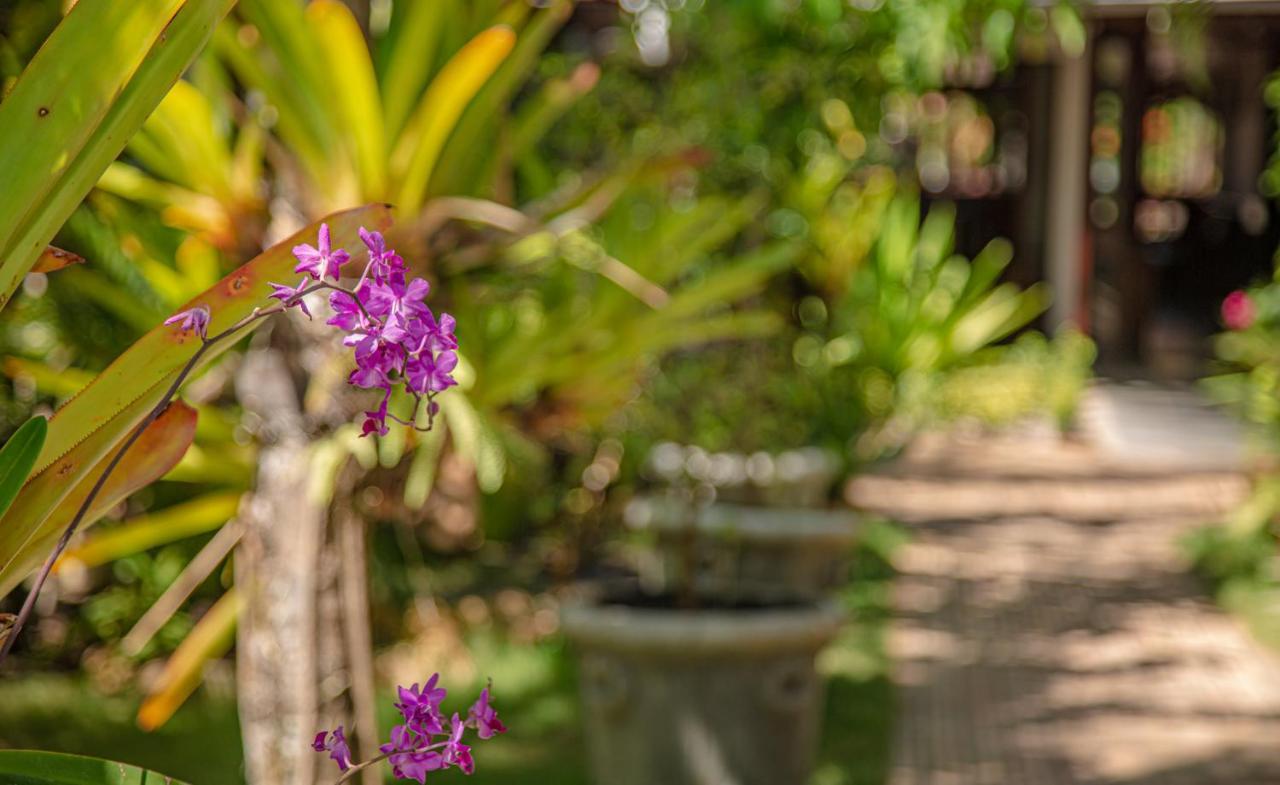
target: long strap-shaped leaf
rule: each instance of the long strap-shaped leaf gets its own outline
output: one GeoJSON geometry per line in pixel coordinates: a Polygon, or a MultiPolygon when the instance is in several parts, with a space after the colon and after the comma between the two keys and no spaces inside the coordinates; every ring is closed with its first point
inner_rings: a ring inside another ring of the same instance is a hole
{"type": "Polygon", "coordinates": [[[324,42],[326,63],[332,86],[330,101],[352,147],[362,192],[372,198],[386,198],[386,144],[382,110],[373,64],[359,24],[349,8],[337,0],[313,0],[306,9],[305,16],[317,40],[324,42]]]}
{"type": "Polygon", "coordinates": [[[144,785],[163,782],[167,785],[184,785],[170,777],[127,764],[96,758],[58,753],[22,750],[0,750],[0,782],[13,783],[37,783],[41,785],[144,785]]]}
{"type": "Polygon", "coordinates": [[[236,515],[242,493],[238,491],[212,493],[167,507],[159,511],[132,517],[105,531],[97,533],[79,545],[68,550],[55,566],[55,572],[70,564],[90,568],[164,544],[174,542],[217,529],[236,515]]]}
{"type": "MultiPolygon", "coordinates": [[[[105,429],[85,440],[48,470],[29,480],[18,499],[0,521],[0,596],[4,596],[43,561],[86,497],[110,456],[91,462],[88,458],[103,451],[103,443],[111,441],[105,429]]],[[[179,461],[194,438],[196,423],[196,411],[183,403],[175,403],[150,425],[110,477],[81,524],[84,529],[133,492],[160,478],[179,461]]]]}
{"type": "Polygon", "coordinates": [[[111,0],[84,0],[76,5],[42,47],[0,108],[0,172],[5,172],[6,184],[0,191],[0,308],[5,304],[52,237],[203,46],[232,0],[137,0],[128,3],[111,0]]]}
{"type": "Polygon", "coordinates": [[[480,33],[455,54],[434,78],[397,143],[390,162],[392,175],[401,179],[396,203],[407,211],[415,211],[421,206],[431,175],[446,141],[466,107],[511,51],[516,42],[516,35],[508,26],[494,26],[480,33]]]}

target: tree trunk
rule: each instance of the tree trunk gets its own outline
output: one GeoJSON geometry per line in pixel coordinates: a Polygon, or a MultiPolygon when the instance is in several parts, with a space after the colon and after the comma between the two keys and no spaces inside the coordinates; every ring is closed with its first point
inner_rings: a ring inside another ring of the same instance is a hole
{"type": "MultiPolygon", "coordinates": [[[[306,785],[334,780],[333,763],[310,747],[316,732],[344,723],[358,757],[368,757],[378,735],[374,722],[373,679],[365,581],[364,528],[348,499],[358,477],[353,466],[344,470],[333,510],[315,497],[313,451],[296,390],[282,352],[273,348],[249,352],[237,376],[237,394],[247,411],[258,418],[261,445],[256,488],[243,505],[241,519],[245,530],[236,555],[236,583],[246,602],[237,635],[237,686],[248,783],[252,785],[306,785]]],[[[373,771],[363,782],[374,785],[377,776],[373,771]]]]}
{"type": "Polygon", "coordinates": [[[316,759],[309,742],[318,728],[318,655],[316,635],[318,569],[325,514],[305,493],[310,467],[309,446],[295,389],[282,355],[276,349],[249,352],[237,377],[238,398],[263,423],[256,490],[244,501],[241,517],[245,530],[235,558],[236,584],[246,601],[237,632],[237,690],[248,781],[254,785],[313,785],[316,759]]]}

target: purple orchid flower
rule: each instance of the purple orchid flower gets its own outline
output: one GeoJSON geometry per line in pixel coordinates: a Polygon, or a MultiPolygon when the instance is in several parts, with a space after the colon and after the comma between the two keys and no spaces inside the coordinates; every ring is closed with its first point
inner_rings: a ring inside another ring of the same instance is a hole
{"type": "Polygon", "coordinates": [[[374,231],[368,231],[364,227],[360,227],[357,234],[368,250],[370,261],[381,261],[386,255],[388,250],[383,236],[380,232],[374,231]]]}
{"type": "Polygon", "coordinates": [[[407,385],[410,390],[421,395],[444,391],[457,383],[451,374],[459,362],[456,353],[451,351],[445,351],[433,357],[429,354],[423,354],[412,357],[406,364],[407,385]]]}
{"type": "Polygon", "coordinates": [[[454,333],[456,325],[454,317],[447,313],[442,314],[438,322],[429,311],[422,317],[413,323],[411,330],[412,343],[416,346],[415,352],[440,352],[456,349],[458,345],[454,333]]]}
{"type": "Polygon", "coordinates": [[[335,291],[330,296],[330,306],[334,313],[325,323],[348,332],[363,331],[367,329],[368,325],[361,304],[351,295],[341,291],[335,291]]]}
{"type": "Polygon", "coordinates": [[[352,756],[344,732],[344,727],[340,725],[331,732],[322,731],[317,734],[312,746],[315,751],[321,752],[328,751],[332,760],[337,764],[340,770],[345,771],[352,765],[352,756]]]}
{"type": "Polygon", "coordinates": [[[204,305],[198,305],[190,309],[176,313],[164,321],[165,325],[178,325],[180,332],[195,332],[203,339],[207,338],[207,331],[211,318],[210,309],[204,305]]]}
{"type": "Polygon", "coordinates": [[[386,421],[388,416],[388,404],[390,396],[389,390],[377,408],[373,410],[365,412],[365,419],[363,423],[361,437],[374,433],[384,437],[390,431],[386,421]]]}
{"type": "Polygon", "coordinates": [[[308,278],[303,278],[301,282],[295,287],[274,283],[269,284],[273,289],[272,293],[267,298],[283,301],[287,306],[296,305],[302,313],[310,319],[312,315],[302,296],[308,282],[308,278]]]}
{"type": "Polygon", "coordinates": [[[320,281],[328,279],[337,280],[340,274],[340,267],[350,260],[350,255],[343,249],[331,250],[329,224],[322,224],[318,233],[318,248],[307,244],[299,244],[293,248],[293,253],[298,260],[294,272],[305,273],[313,279],[320,281]]]}
{"type": "Polygon", "coordinates": [[[447,690],[437,686],[439,679],[439,673],[432,675],[421,688],[416,683],[407,688],[402,686],[398,687],[398,693],[399,701],[395,705],[407,721],[411,721],[414,717],[426,714],[438,714],[440,705],[447,696],[447,690]]]}
{"type": "Polygon", "coordinates": [[[310,318],[311,314],[301,294],[308,289],[330,288],[329,306],[332,313],[325,322],[343,332],[343,344],[353,348],[355,367],[347,379],[353,387],[382,390],[383,397],[377,408],[366,412],[360,429],[363,435],[388,433],[388,419],[412,423],[419,410],[408,420],[390,416],[388,409],[391,393],[401,386],[413,395],[417,408],[425,403],[430,417],[439,410],[433,396],[457,384],[452,374],[458,363],[454,317],[442,312],[437,319],[425,301],[432,287],[422,278],[407,279],[405,260],[391,248],[381,234],[361,227],[358,234],[368,251],[368,263],[357,284],[350,290],[337,284],[341,266],[351,259],[346,250],[332,247],[330,230],[326,223],[320,227],[316,248],[303,243],[294,248],[298,271],[306,275],[297,286],[272,283],[270,298],[280,301],[285,308],[297,307],[310,318]]]}
{"type": "Polygon", "coordinates": [[[442,755],[445,765],[456,765],[466,774],[472,774],[474,770],[474,763],[469,746],[462,743],[462,737],[465,731],[466,725],[460,719],[456,712],[451,719],[451,733],[445,744],[442,755]]]}
{"type": "Polygon", "coordinates": [[[477,729],[477,735],[482,739],[488,739],[495,735],[506,732],[506,727],[500,720],[495,709],[489,703],[490,695],[489,688],[485,687],[481,692],[479,697],[469,710],[466,722],[468,726],[477,729]]]}

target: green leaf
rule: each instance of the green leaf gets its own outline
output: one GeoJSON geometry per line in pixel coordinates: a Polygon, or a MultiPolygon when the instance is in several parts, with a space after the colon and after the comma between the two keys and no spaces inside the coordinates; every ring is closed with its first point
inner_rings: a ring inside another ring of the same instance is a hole
{"type": "Polygon", "coordinates": [[[0,104],[0,171],[7,173],[0,204],[0,308],[6,303],[39,255],[106,168],[195,57],[230,4],[227,0],[141,0],[135,3],[115,3],[96,0],[77,4],[33,59],[7,100],[0,104]]]}
{"type": "Polygon", "coordinates": [[[382,82],[382,92],[385,108],[385,130],[390,141],[397,138],[411,112],[414,103],[427,83],[435,62],[443,31],[442,22],[450,11],[456,12],[456,0],[435,0],[431,2],[418,2],[395,5],[396,10],[404,9],[404,15],[395,29],[395,37],[390,43],[390,52],[382,82]]]}
{"type": "Polygon", "coordinates": [[[327,65],[332,107],[345,130],[345,135],[354,149],[354,159],[362,192],[366,198],[386,198],[386,144],[382,110],[372,61],[358,22],[348,8],[336,0],[313,0],[306,9],[306,17],[318,40],[324,42],[325,56],[321,59],[327,65]]]}
{"type": "Polygon", "coordinates": [[[133,766],[97,758],[40,751],[0,750],[0,780],[7,785],[144,785],[163,782],[169,785],[184,785],[172,778],[133,766]]]}
{"type": "Polygon", "coordinates": [[[494,26],[480,33],[455,54],[434,78],[396,146],[391,160],[392,176],[401,182],[396,203],[405,211],[414,212],[421,206],[433,171],[442,151],[462,112],[511,51],[516,42],[516,35],[508,26],[494,26]]]}
{"type": "Polygon", "coordinates": [[[0,170],[6,172],[6,187],[0,195],[0,247],[8,248],[24,213],[38,204],[105,118],[115,97],[128,84],[175,11],[181,6],[181,0],[139,0],[133,3],[119,4],[97,1],[75,6],[41,47],[0,107],[0,170]]]}
{"type": "Polygon", "coordinates": [[[33,417],[21,426],[0,449],[0,517],[8,510],[32,470],[46,437],[48,421],[43,417],[33,417]]]}
{"type": "Polygon", "coordinates": [[[433,195],[476,195],[475,184],[489,182],[485,174],[495,158],[494,153],[498,148],[497,132],[505,125],[500,115],[505,112],[516,93],[529,79],[548,44],[573,11],[573,3],[566,0],[553,0],[550,6],[541,10],[522,30],[514,49],[488,81],[458,122],[444,149],[439,170],[431,179],[429,193],[433,195]]]}

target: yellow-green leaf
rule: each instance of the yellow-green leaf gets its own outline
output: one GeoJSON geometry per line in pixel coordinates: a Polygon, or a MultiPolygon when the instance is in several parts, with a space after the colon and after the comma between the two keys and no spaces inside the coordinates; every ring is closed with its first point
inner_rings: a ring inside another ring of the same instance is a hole
{"type": "Polygon", "coordinates": [[[391,162],[391,176],[400,182],[396,204],[411,213],[421,206],[431,175],[446,141],[465,108],[511,51],[517,41],[514,31],[505,26],[494,26],[480,33],[453,56],[432,81],[395,148],[391,162]]]}
{"type": "MultiPolygon", "coordinates": [[[[78,445],[52,465],[28,480],[15,502],[0,520],[0,597],[5,595],[44,560],[56,541],[90,493],[91,488],[114,455],[116,442],[108,438],[109,431],[104,429],[78,445]]],[[[80,524],[85,529],[130,494],[159,478],[177,463],[195,436],[196,410],[180,402],[175,402],[147,428],[110,476],[80,524]]],[[[121,416],[127,417],[131,412],[127,409],[121,416]]]]}
{"type": "Polygon", "coordinates": [[[353,14],[344,4],[335,0],[314,0],[307,6],[306,15],[318,41],[324,41],[324,56],[322,60],[327,67],[331,86],[329,97],[353,147],[360,185],[366,198],[386,199],[386,156],[383,117],[373,65],[363,34],[353,14]]]}
{"type": "Polygon", "coordinates": [[[137,717],[138,726],[147,731],[154,730],[164,724],[200,684],[207,663],[222,656],[230,649],[243,600],[234,588],[225,593],[201,618],[168,660],[156,684],[140,708],[137,717]]]}
{"type": "Polygon", "coordinates": [[[93,567],[164,544],[173,542],[210,531],[224,524],[237,513],[241,492],[225,492],[207,495],[153,512],[128,519],[106,531],[97,533],[78,546],[68,549],[57,563],[56,569],[73,562],[85,567],[93,567]]]}
{"type": "Polygon", "coordinates": [[[389,140],[394,140],[402,129],[433,68],[443,32],[442,23],[450,11],[456,11],[456,0],[436,0],[432,1],[405,4],[404,17],[398,27],[384,74],[382,94],[385,108],[385,130],[389,140]]]}

